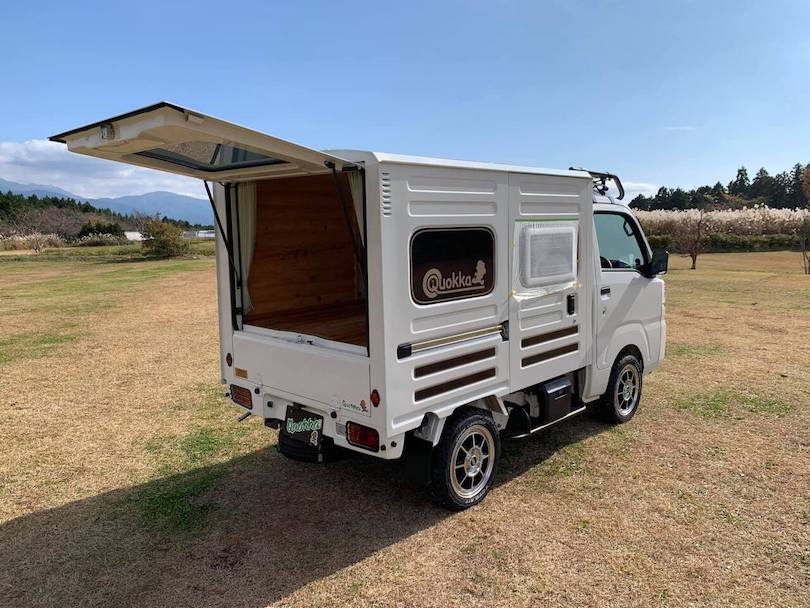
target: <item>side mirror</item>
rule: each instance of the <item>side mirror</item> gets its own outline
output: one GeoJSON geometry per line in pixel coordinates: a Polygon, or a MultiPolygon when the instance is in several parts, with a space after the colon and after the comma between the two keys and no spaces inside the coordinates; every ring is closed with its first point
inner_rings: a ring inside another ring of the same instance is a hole
{"type": "Polygon", "coordinates": [[[666,273],[668,269],[668,252],[663,249],[657,249],[653,251],[651,260],[647,265],[647,276],[650,278],[666,273]]]}

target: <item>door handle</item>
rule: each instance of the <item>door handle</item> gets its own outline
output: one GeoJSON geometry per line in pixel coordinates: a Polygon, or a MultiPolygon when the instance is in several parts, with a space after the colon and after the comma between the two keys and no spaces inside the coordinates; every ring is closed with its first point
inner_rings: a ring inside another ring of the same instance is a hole
{"type": "Polygon", "coordinates": [[[611,291],[610,287],[602,287],[600,291],[600,294],[603,296],[609,296],[611,293],[611,291]]]}
{"type": "Polygon", "coordinates": [[[575,294],[569,294],[567,297],[567,313],[569,316],[575,314],[575,304],[576,306],[575,298],[576,298],[575,294]]]}

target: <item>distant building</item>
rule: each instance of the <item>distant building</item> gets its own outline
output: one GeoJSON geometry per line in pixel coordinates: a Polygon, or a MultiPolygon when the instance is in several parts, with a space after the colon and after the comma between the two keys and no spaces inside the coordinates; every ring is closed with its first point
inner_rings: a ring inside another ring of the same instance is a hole
{"type": "Polygon", "coordinates": [[[143,237],[142,233],[137,231],[125,231],[124,234],[128,241],[142,241],[143,237]]]}
{"type": "Polygon", "coordinates": [[[214,230],[199,230],[195,231],[183,231],[183,237],[189,239],[215,239],[215,234],[214,230]]]}

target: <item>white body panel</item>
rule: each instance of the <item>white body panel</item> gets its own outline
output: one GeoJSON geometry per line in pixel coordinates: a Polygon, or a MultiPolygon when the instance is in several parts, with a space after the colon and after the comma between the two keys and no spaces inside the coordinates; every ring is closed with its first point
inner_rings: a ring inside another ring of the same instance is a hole
{"type": "Polygon", "coordinates": [[[377,164],[380,177],[380,194],[377,217],[380,234],[382,270],[378,294],[382,296],[382,328],[384,355],[378,358],[372,350],[373,368],[381,364],[384,383],[380,388],[386,407],[387,432],[396,434],[418,427],[428,411],[445,418],[457,407],[488,395],[503,395],[509,392],[509,348],[498,333],[453,344],[436,346],[401,359],[396,356],[398,346],[445,338],[464,333],[495,328],[508,319],[509,274],[507,224],[508,196],[508,173],[386,162],[377,164]],[[488,295],[426,305],[415,304],[410,294],[410,240],[417,229],[464,226],[489,228],[495,235],[495,284],[488,295]],[[493,355],[482,360],[416,378],[415,369],[434,363],[494,348],[493,355]],[[425,399],[417,399],[417,392],[485,372],[490,374],[486,379],[470,382],[425,399]]]}

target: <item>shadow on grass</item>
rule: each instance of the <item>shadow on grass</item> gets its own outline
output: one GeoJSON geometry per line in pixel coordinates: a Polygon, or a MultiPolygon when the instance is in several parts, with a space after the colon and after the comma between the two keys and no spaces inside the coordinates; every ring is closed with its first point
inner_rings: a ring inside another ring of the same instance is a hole
{"type": "MultiPolygon", "coordinates": [[[[268,448],[231,461],[104,494],[19,518],[0,526],[0,604],[10,606],[262,606],[285,597],[305,585],[328,576],[453,515],[430,504],[424,488],[406,478],[403,464],[358,457],[324,465],[292,463],[268,448]]],[[[498,483],[504,483],[537,466],[554,453],[608,428],[583,415],[526,441],[505,443],[498,483]]],[[[483,516],[495,501],[486,501],[477,508],[483,516]]],[[[504,515],[493,511],[492,518],[504,515]]]]}

